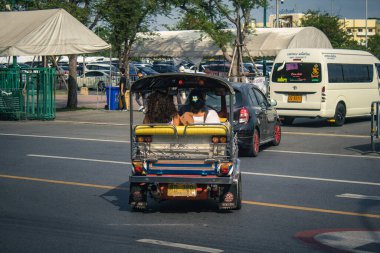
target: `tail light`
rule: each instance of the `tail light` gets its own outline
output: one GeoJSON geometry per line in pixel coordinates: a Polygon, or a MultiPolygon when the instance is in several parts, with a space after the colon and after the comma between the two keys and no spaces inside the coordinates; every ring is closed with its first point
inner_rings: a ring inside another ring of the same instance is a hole
{"type": "Polygon", "coordinates": [[[220,164],[219,173],[220,175],[225,176],[229,175],[230,171],[232,168],[232,163],[228,162],[229,163],[222,163],[220,164]]]}
{"type": "Polygon", "coordinates": [[[213,144],[222,143],[226,143],[227,139],[225,136],[213,136],[211,140],[213,144]]]}
{"type": "Polygon", "coordinates": [[[132,163],[134,174],[136,174],[140,175],[144,174],[143,165],[143,163],[139,161],[133,161],[132,163]]]}
{"type": "Polygon", "coordinates": [[[325,102],[326,100],[326,92],[325,94],[326,89],[324,85],[322,88],[322,92],[321,96],[322,94],[321,98],[321,102],[325,102]]]}
{"type": "Polygon", "coordinates": [[[137,136],[136,139],[137,142],[144,142],[151,143],[152,141],[152,136],[137,136]]]}
{"type": "Polygon", "coordinates": [[[239,119],[239,123],[247,124],[249,120],[249,112],[247,108],[244,107],[240,109],[239,119]]]}

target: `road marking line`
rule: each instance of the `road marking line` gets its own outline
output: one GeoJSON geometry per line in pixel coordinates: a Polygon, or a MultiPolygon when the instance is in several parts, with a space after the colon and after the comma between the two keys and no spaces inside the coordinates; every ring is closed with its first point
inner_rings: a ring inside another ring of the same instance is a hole
{"type": "Polygon", "coordinates": [[[171,247],[197,251],[213,253],[218,253],[223,252],[223,250],[212,248],[205,247],[192,245],[179,243],[175,243],[166,241],[155,240],[149,239],[140,239],[136,241],[138,242],[147,243],[158,245],[171,247]]]}
{"type": "Polygon", "coordinates": [[[371,196],[356,194],[345,193],[345,194],[336,195],[336,197],[343,198],[359,199],[366,200],[373,200],[380,201],[380,196],[371,196]]]}
{"type": "Polygon", "coordinates": [[[284,131],[281,133],[285,134],[294,135],[298,135],[315,136],[319,136],[334,137],[338,137],[355,138],[370,138],[370,136],[368,135],[351,135],[335,134],[321,133],[317,133],[299,132],[288,132],[284,131]]]}
{"type": "Polygon", "coordinates": [[[101,139],[83,138],[75,137],[71,137],[53,136],[38,135],[22,134],[14,134],[0,133],[0,136],[12,136],[23,137],[42,138],[60,139],[75,140],[93,141],[104,142],[124,143],[130,143],[130,141],[115,140],[101,139]]]}
{"type": "Polygon", "coordinates": [[[326,209],[312,208],[297,206],[288,205],[280,204],[275,204],[262,202],[250,201],[242,201],[242,203],[254,205],[269,207],[273,207],[280,208],[296,210],[306,211],[323,213],[336,214],[354,216],[366,217],[380,219],[380,215],[364,213],[349,212],[343,211],[332,210],[326,209]]]}
{"type": "Polygon", "coordinates": [[[378,159],[380,159],[380,156],[376,156],[358,155],[354,155],[336,154],[323,153],[313,152],[309,152],[295,151],[277,150],[263,150],[263,152],[273,152],[282,153],[301,154],[312,155],[331,156],[344,157],[359,158],[378,159]]]}
{"type": "Polygon", "coordinates": [[[68,185],[86,187],[94,188],[107,189],[113,190],[114,189],[123,190],[128,191],[129,189],[125,187],[113,186],[99,185],[95,184],[91,184],[75,182],[56,180],[44,179],[40,178],[24,177],[20,176],[16,176],[0,174],[0,178],[12,179],[28,181],[42,182],[47,183],[57,184],[68,185]]]}
{"type": "MultiPolygon", "coordinates": [[[[276,174],[261,173],[247,172],[241,172],[242,174],[251,175],[261,176],[276,177],[286,178],[297,179],[309,180],[320,181],[330,182],[345,183],[356,184],[367,185],[380,186],[380,183],[373,182],[357,181],[343,180],[335,179],[321,178],[307,177],[295,176],[276,174]]],[[[28,154],[25,156],[32,157],[47,158],[54,159],[58,159],[75,160],[82,161],[99,162],[103,163],[122,164],[129,165],[132,163],[130,162],[115,161],[109,160],[90,159],[86,158],[71,157],[57,156],[43,155],[33,154],[28,154]]]]}
{"type": "Polygon", "coordinates": [[[75,121],[59,120],[54,120],[53,123],[65,123],[82,124],[98,125],[102,125],[119,126],[128,126],[131,124],[121,123],[111,123],[97,122],[93,122],[79,121],[75,121]]]}
{"type": "MultiPolygon", "coordinates": [[[[324,213],[337,214],[355,216],[367,217],[380,219],[380,215],[371,214],[365,213],[358,213],[341,211],[324,209],[315,208],[311,208],[298,206],[285,205],[251,201],[242,201],[243,203],[253,205],[273,207],[290,209],[297,210],[310,211],[324,213]]],[[[114,190],[116,189],[118,190],[129,191],[129,189],[125,187],[115,186],[100,185],[75,182],[55,180],[36,178],[29,177],[15,176],[10,175],[0,174],[0,178],[20,180],[29,181],[49,183],[55,184],[68,185],[85,187],[94,188],[114,190]]]]}
{"type": "Polygon", "coordinates": [[[48,158],[55,159],[61,159],[72,160],[85,161],[98,162],[105,163],[122,164],[131,164],[131,162],[123,162],[119,161],[103,160],[96,159],[80,158],[73,157],[55,156],[44,155],[32,154],[28,154],[25,156],[32,157],[48,158]]]}
{"type": "MultiPolygon", "coordinates": [[[[193,224],[107,224],[110,226],[139,226],[143,227],[148,226],[146,227],[155,226],[189,226],[193,227],[195,225],[193,224]]],[[[203,226],[207,226],[207,224],[202,224],[203,226]]]]}
{"type": "Polygon", "coordinates": [[[380,183],[374,182],[357,181],[345,180],[333,179],[323,178],[305,177],[299,176],[295,176],[276,174],[259,173],[249,172],[240,172],[243,174],[260,176],[277,177],[285,178],[298,179],[310,180],[319,181],[333,182],[340,183],[358,184],[365,185],[380,186],[380,183]]]}

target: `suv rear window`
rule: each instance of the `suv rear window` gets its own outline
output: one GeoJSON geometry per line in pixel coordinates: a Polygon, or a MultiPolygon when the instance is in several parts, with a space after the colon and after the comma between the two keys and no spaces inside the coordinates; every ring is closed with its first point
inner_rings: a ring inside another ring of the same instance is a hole
{"type": "Polygon", "coordinates": [[[321,68],[321,63],[313,63],[291,62],[286,63],[275,63],[272,73],[272,82],[283,83],[317,83],[321,82],[322,77],[321,68]]]}

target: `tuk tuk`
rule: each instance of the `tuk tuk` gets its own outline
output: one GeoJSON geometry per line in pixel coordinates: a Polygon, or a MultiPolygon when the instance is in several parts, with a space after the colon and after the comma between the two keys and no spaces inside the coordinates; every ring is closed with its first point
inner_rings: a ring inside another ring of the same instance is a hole
{"type": "Polygon", "coordinates": [[[147,208],[148,196],[157,201],[170,200],[203,200],[212,199],[218,202],[219,209],[240,209],[242,201],[242,186],[238,155],[237,138],[233,130],[233,110],[234,90],[228,80],[217,77],[202,74],[180,73],[169,73],[145,77],[133,83],[130,89],[131,93],[130,100],[131,166],[129,204],[135,209],[143,210],[147,208]],[[133,94],[142,93],[149,97],[152,92],[159,90],[172,96],[180,114],[188,103],[187,95],[194,89],[199,89],[205,94],[206,106],[216,111],[221,119],[219,123],[209,123],[182,125],[176,126],[170,123],[154,123],[144,124],[142,120],[142,113],[137,113],[133,109],[133,94]]]}

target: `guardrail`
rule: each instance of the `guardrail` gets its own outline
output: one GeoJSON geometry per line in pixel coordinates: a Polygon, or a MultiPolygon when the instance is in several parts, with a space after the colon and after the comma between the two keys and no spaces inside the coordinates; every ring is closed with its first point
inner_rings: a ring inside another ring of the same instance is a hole
{"type": "Polygon", "coordinates": [[[376,101],[371,103],[371,143],[372,151],[375,152],[375,138],[378,139],[379,139],[380,133],[380,113],[379,115],[380,109],[380,101],[376,101]]]}

